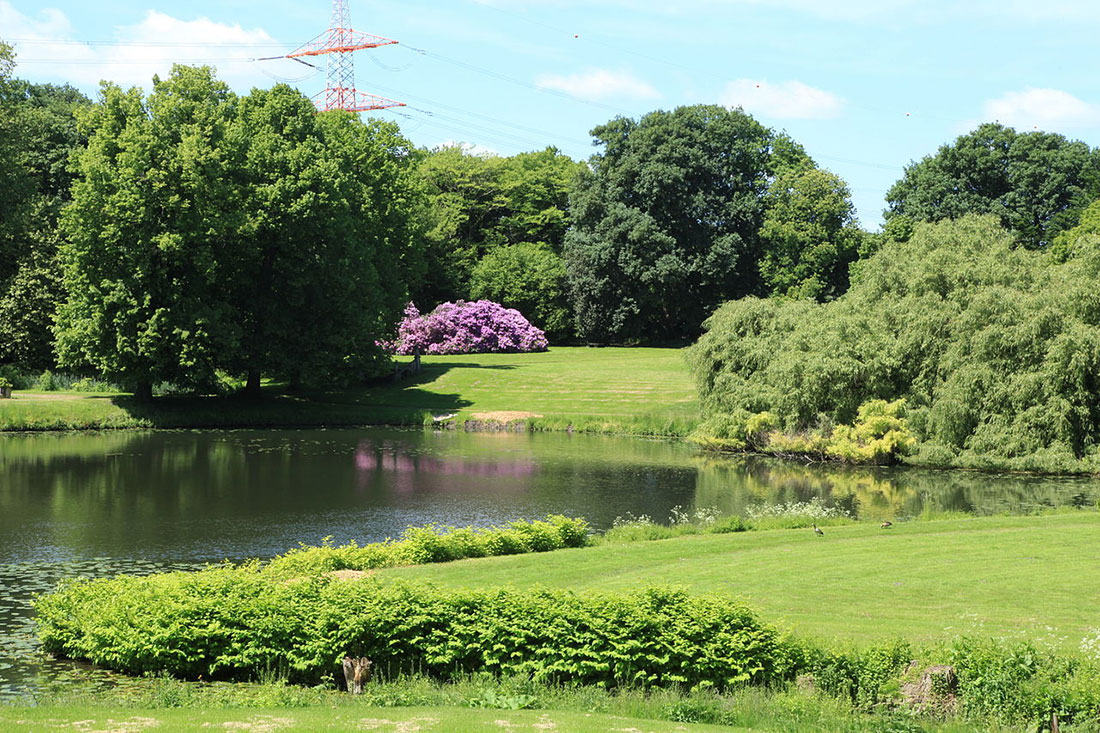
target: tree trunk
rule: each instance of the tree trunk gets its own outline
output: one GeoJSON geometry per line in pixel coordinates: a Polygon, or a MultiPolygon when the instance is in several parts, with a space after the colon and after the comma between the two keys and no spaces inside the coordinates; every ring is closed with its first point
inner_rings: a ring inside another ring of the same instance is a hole
{"type": "Polygon", "coordinates": [[[134,394],[135,399],[139,402],[146,403],[151,402],[153,397],[152,392],[152,383],[148,380],[140,380],[135,387],[134,394]]]}
{"type": "Polygon", "coordinates": [[[247,379],[244,392],[247,396],[254,397],[259,397],[261,393],[261,372],[257,369],[249,369],[247,373],[247,379]]]}

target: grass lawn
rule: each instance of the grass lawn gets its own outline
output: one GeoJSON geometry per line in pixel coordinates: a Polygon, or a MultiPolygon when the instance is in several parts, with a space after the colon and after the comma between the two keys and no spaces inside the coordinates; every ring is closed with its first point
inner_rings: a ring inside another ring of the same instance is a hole
{"type": "Polygon", "coordinates": [[[379,571],[387,574],[428,579],[443,585],[478,587],[541,585],[571,588],[628,589],[655,584],[682,586],[694,592],[713,592],[740,597],[770,620],[789,626],[801,635],[860,643],[900,637],[915,641],[935,641],[971,633],[1049,642],[1065,650],[1076,649],[1083,638],[1100,625],[1100,575],[1096,566],[1100,535],[1100,513],[1081,511],[1070,514],[1023,517],[992,517],[898,523],[886,530],[867,523],[827,527],[821,538],[808,529],[696,535],[655,541],[605,545],[540,554],[487,558],[379,571]]]}
{"type": "Polygon", "coordinates": [[[312,730],[432,731],[447,733],[463,731],[540,730],[603,733],[610,731],[651,731],[658,733],[677,731],[721,731],[739,730],[731,727],[635,719],[602,714],[533,710],[493,710],[447,707],[441,708],[381,708],[364,706],[254,709],[180,709],[162,708],[146,710],[47,706],[43,707],[0,707],[0,726],[6,731],[38,731],[55,729],[140,732],[146,730],[161,732],[212,729],[274,732],[281,730],[312,730]]]}
{"type": "Polygon", "coordinates": [[[456,421],[526,419],[534,428],[644,434],[683,435],[696,425],[698,410],[695,391],[680,349],[559,347],[537,354],[489,354],[423,358],[424,372],[399,383],[386,382],[353,390],[311,392],[293,395],[269,387],[263,400],[253,401],[236,398],[156,398],[151,404],[138,404],[129,395],[17,391],[14,399],[0,401],[0,430],[148,427],[293,426],[377,424],[419,425],[436,417],[453,414],[456,421]]]}

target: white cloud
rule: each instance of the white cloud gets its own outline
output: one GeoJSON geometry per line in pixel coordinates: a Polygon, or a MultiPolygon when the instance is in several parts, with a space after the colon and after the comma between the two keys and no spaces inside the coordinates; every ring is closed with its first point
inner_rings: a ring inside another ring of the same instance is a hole
{"type": "Polygon", "coordinates": [[[536,80],[536,85],[543,88],[559,90],[580,98],[595,100],[611,97],[625,97],[635,99],[655,99],[661,96],[655,87],[626,72],[615,72],[604,69],[593,68],[583,72],[567,76],[547,74],[539,76],[536,80]]]}
{"type": "Polygon", "coordinates": [[[844,104],[842,99],[831,93],[793,80],[773,84],[768,82],[748,79],[738,79],[727,84],[719,99],[722,104],[731,107],[739,106],[751,113],[778,119],[822,119],[838,117],[844,104]]]}
{"type": "Polygon", "coordinates": [[[174,63],[216,65],[219,77],[238,90],[245,91],[253,85],[269,86],[272,80],[264,71],[300,77],[306,68],[289,61],[249,62],[250,58],[279,55],[287,51],[265,31],[215,22],[203,17],[193,20],[183,20],[151,9],[138,23],[117,26],[109,43],[90,45],[74,40],[72,26],[65,14],[56,9],[43,9],[34,17],[23,15],[8,2],[0,0],[0,24],[5,38],[16,39],[18,74],[25,77],[62,79],[86,88],[95,86],[102,78],[126,87],[136,85],[148,87],[154,74],[166,76],[174,63]]]}
{"type": "Polygon", "coordinates": [[[1034,88],[1029,87],[1021,91],[1009,92],[997,99],[987,101],[983,107],[984,119],[995,120],[1022,130],[1037,128],[1044,129],[1100,127],[1100,104],[1086,102],[1062,90],[1034,88]]]}

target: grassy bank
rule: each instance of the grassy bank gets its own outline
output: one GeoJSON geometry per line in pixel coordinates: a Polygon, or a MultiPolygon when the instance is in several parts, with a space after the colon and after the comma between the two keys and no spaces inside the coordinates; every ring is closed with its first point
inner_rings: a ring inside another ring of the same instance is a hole
{"type": "MultiPolygon", "coordinates": [[[[974,723],[919,721],[903,712],[883,711],[868,714],[843,701],[798,690],[782,691],[743,689],[723,696],[706,691],[654,690],[606,690],[594,687],[540,686],[524,680],[477,678],[445,685],[420,677],[371,682],[360,697],[329,689],[292,687],[274,683],[191,683],[165,678],[144,679],[113,688],[93,689],[79,683],[41,695],[34,705],[0,706],[0,725],[5,730],[39,730],[49,727],[74,727],[83,720],[81,730],[192,730],[208,727],[272,730],[482,731],[496,729],[583,731],[677,731],[748,730],[816,733],[820,731],[974,731],[974,723]]],[[[992,731],[1007,730],[992,720],[982,718],[980,728],[992,731]]]]}
{"type": "Polygon", "coordinates": [[[889,529],[865,523],[826,527],[823,537],[808,529],[695,535],[662,540],[564,550],[541,556],[515,556],[465,560],[453,563],[382,570],[381,574],[430,580],[441,585],[485,588],[503,585],[619,590],[664,583],[699,592],[721,593],[742,599],[769,619],[782,621],[801,635],[862,643],[901,637],[914,642],[928,642],[968,634],[1045,641],[1065,650],[1076,650],[1084,638],[1096,636],[1100,575],[1095,570],[1096,537],[1100,535],[1100,514],[1090,510],[1073,513],[1025,517],[991,517],[897,523],[889,529]]]}
{"type": "Polygon", "coordinates": [[[495,354],[425,357],[423,373],[397,383],[383,382],[364,388],[291,394],[277,387],[268,387],[262,400],[248,400],[231,397],[159,397],[144,405],[125,394],[18,391],[13,399],[0,401],[0,430],[61,430],[72,429],[369,425],[373,424],[412,425],[450,421],[458,425],[525,421],[532,429],[570,429],[593,432],[679,436],[688,433],[698,422],[698,403],[680,349],[649,349],[561,347],[537,354],[495,354]]]}
{"type": "Polygon", "coordinates": [[[136,731],[151,729],[158,731],[192,731],[206,728],[237,729],[255,731],[300,730],[434,731],[447,732],[504,729],[535,730],[565,730],[580,733],[602,733],[612,730],[652,731],[658,733],[677,731],[729,731],[728,727],[645,720],[602,714],[537,710],[485,710],[462,708],[379,708],[364,706],[351,706],[335,710],[329,707],[236,710],[163,708],[140,710],[131,709],[47,707],[0,708],[0,724],[7,731],[35,731],[58,728],[75,728],[79,730],[136,731]]]}

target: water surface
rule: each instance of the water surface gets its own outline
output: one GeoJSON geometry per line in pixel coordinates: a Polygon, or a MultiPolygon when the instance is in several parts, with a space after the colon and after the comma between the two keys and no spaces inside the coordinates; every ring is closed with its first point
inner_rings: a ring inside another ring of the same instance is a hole
{"type": "Polygon", "coordinates": [[[646,515],[665,522],[675,507],[743,514],[760,505],[818,500],[862,517],[899,519],[941,509],[981,513],[1028,513],[1050,506],[1095,504],[1100,492],[1097,481],[902,469],[857,469],[748,458],[714,458],[678,442],[563,434],[433,432],[384,429],[337,429],[0,434],[0,698],[27,689],[35,673],[56,674],[62,665],[45,665],[36,658],[29,598],[53,587],[60,578],[193,567],[205,562],[269,557],[303,543],[366,541],[395,537],[408,525],[438,524],[487,526],[554,513],[585,517],[597,529],[609,528],[617,517],[646,515]]]}

